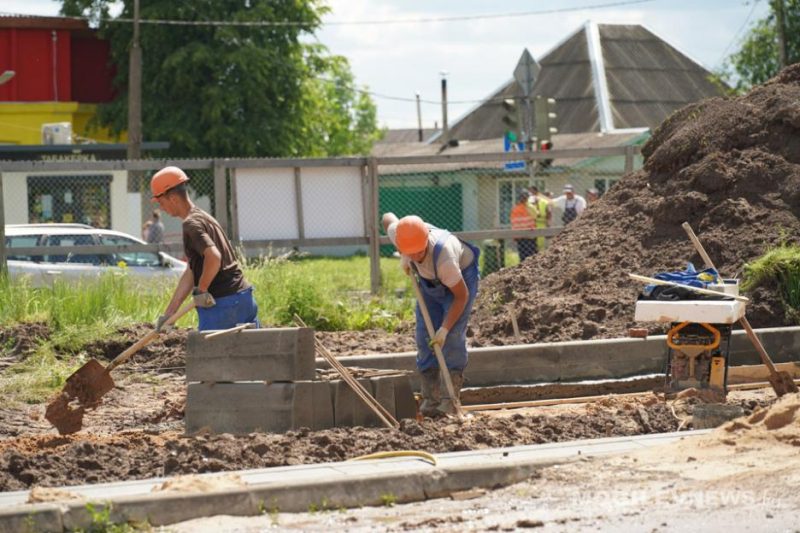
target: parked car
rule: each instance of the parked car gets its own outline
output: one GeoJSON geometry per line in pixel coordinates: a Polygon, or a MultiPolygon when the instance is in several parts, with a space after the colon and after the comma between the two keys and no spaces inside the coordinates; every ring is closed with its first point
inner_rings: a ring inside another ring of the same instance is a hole
{"type": "Polygon", "coordinates": [[[99,245],[123,245],[146,244],[143,240],[121,232],[96,228],[82,224],[22,224],[5,226],[5,241],[8,271],[12,278],[28,276],[32,286],[49,286],[54,279],[69,280],[101,275],[106,272],[127,273],[137,278],[169,277],[179,278],[188,266],[185,262],[162,252],[131,252],[88,254],[73,254],[67,249],[72,246],[99,245]],[[14,248],[54,246],[53,254],[33,255],[14,254],[14,248]]]}

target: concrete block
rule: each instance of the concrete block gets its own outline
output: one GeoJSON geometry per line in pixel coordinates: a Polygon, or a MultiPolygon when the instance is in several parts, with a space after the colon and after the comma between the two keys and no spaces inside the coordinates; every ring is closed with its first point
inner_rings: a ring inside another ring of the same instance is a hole
{"type": "Polygon", "coordinates": [[[13,506],[0,510],[0,533],[35,532],[61,532],[65,530],[59,505],[52,503],[13,506]]]}
{"type": "Polygon", "coordinates": [[[394,395],[395,397],[395,417],[399,420],[407,418],[416,419],[416,402],[412,390],[411,381],[409,375],[404,375],[395,377],[394,395]]]}
{"type": "Polygon", "coordinates": [[[385,408],[392,416],[396,416],[395,396],[396,376],[379,376],[370,378],[372,389],[374,391],[374,395],[379,404],[385,408]]]}
{"type": "MultiPolygon", "coordinates": [[[[350,427],[354,426],[373,427],[383,426],[383,424],[380,419],[349,386],[342,380],[335,380],[330,382],[331,386],[334,390],[334,409],[335,423],[336,427],[350,427]]],[[[359,379],[358,381],[366,390],[369,394],[374,396],[370,379],[359,379]]]]}
{"type": "Polygon", "coordinates": [[[314,330],[309,328],[275,328],[247,330],[208,339],[203,338],[208,332],[191,332],[188,337],[186,371],[187,382],[200,381],[214,382],[255,381],[290,381],[313,380],[315,376],[314,330]]]}
{"type": "Polygon", "coordinates": [[[311,381],[289,383],[194,383],[187,385],[186,427],[187,433],[193,433],[205,427],[216,433],[229,433],[240,434],[260,431],[267,432],[282,432],[301,427],[313,427],[315,415],[311,381]]]}
{"type": "Polygon", "coordinates": [[[312,423],[312,430],[318,430],[335,427],[335,421],[334,414],[332,388],[328,382],[320,381],[311,382],[311,400],[313,408],[312,423]]]}

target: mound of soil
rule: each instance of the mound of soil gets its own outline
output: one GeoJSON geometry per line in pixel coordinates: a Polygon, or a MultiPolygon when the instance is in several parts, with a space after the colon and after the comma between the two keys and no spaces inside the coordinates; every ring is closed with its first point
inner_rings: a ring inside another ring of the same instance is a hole
{"type": "Polygon", "coordinates": [[[0,359],[6,359],[10,362],[22,361],[32,352],[33,352],[42,340],[47,340],[50,336],[50,329],[47,324],[38,322],[33,322],[29,323],[21,323],[8,327],[0,327],[0,359]]]}
{"type": "MultiPolygon", "coordinates": [[[[573,340],[624,336],[633,323],[634,303],[641,285],[628,279],[627,272],[649,275],[662,271],[684,269],[688,260],[701,268],[703,264],[680,224],[688,220],[721,273],[727,277],[740,276],[745,264],[781,242],[798,242],[800,225],[800,63],[784,69],[778,76],[741,97],[708,99],[676,111],[654,133],[642,150],[645,162],[641,170],[626,176],[554,239],[549,249],[517,266],[488,276],[482,283],[471,321],[472,346],[516,343],[508,310],[513,307],[525,342],[573,340]]],[[[752,293],[747,315],[755,328],[790,325],[778,290],[763,286],[752,293]]],[[[653,324],[650,332],[663,331],[663,327],[653,324]]]]}

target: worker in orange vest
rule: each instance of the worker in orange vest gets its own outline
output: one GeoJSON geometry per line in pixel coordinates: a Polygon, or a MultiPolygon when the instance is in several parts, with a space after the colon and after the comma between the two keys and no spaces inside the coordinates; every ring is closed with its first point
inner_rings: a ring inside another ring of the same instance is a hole
{"type": "MultiPolygon", "coordinates": [[[[531,215],[529,205],[530,193],[526,190],[522,190],[518,196],[518,201],[511,210],[510,215],[511,228],[517,230],[528,230],[532,231],[536,229],[536,221],[531,215]]],[[[515,238],[520,261],[520,263],[537,252],[537,243],[535,238],[531,235],[530,237],[515,238]]]]}

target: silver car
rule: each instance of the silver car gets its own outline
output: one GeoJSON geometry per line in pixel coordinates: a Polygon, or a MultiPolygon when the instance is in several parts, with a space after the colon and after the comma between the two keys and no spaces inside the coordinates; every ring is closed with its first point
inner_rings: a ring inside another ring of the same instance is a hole
{"type": "Polygon", "coordinates": [[[73,254],[67,249],[71,246],[102,245],[124,245],[147,244],[140,239],[121,232],[96,228],[81,224],[24,224],[5,226],[5,240],[8,270],[11,279],[27,276],[34,287],[51,285],[55,279],[74,280],[100,275],[107,272],[125,273],[136,278],[164,277],[178,279],[188,266],[185,262],[162,252],[133,252],[86,254],[73,254]],[[35,255],[19,255],[14,253],[14,248],[26,248],[35,246],[54,247],[53,254],[35,255]]]}

